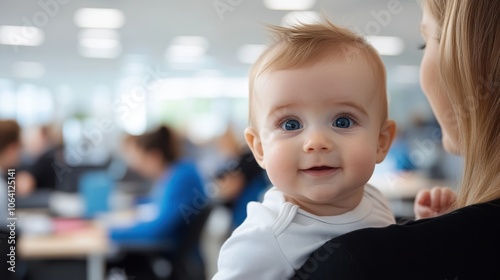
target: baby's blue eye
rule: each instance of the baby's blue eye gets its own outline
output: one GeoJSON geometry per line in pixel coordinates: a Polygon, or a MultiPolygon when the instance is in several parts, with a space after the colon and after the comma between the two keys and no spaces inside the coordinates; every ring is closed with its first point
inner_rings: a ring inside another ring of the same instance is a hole
{"type": "Polygon", "coordinates": [[[298,130],[298,129],[302,128],[302,126],[299,121],[295,120],[291,119],[293,120],[288,120],[284,121],[281,125],[281,128],[288,131],[298,130]]]}
{"type": "Polygon", "coordinates": [[[340,117],[335,120],[334,121],[333,125],[334,127],[343,128],[348,128],[354,124],[352,120],[350,118],[346,117],[340,117]]]}

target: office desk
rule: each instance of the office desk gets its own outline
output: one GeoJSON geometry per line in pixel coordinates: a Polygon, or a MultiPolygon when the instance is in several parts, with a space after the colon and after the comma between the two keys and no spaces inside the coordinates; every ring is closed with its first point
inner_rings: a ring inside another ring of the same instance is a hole
{"type": "Polygon", "coordinates": [[[19,240],[17,249],[20,256],[24,259],[46,259],[69,258],[86,258],[87,262],[87,279],[92,280],[103,280],[105,275],[105,256],[109,249],[109,245],[104,228],[97,223],[93,222],[89,222],[88,226],[71,232],[39,236],[21,236],[19,240]]]}

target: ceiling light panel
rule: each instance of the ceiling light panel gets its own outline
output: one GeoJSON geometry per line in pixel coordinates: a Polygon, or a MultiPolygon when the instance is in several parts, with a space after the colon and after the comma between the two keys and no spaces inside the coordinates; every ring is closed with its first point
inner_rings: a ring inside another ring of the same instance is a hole
{"type": "Polygon", "coordinates": [[[315,2],[315,0],[264,0],[263,2],[266,8],[273,10],[306,10],[310,9],[314,6],[315,2]]]}
{"type": "Polygon", "coordinates": [[[81,55],[85,57],[98,58],[115,58],[119,56],[122,50],[122,46],[120,40],[120,34],[116,30],[110,29],[85,29],[80,32],[78,37],[79,41],[79,46],[78,50],[81,55]]]}
{"type": "Polygon", "coordinates": [[[78,27],[85,28],[107,28],[114,29],[121,28],[125,21],[125,17],[121,11],[116,9],[101,9],[87,8],[83,8],[76,11],[74,18],[75,23],[78,27]]]}
{"type": "Polygon", "coordinates": [[[7,25],[3,26],[0,26],[0,44],[10,45],[27,46],[37,46],[42,44],[44,40],[44,32],[40,28],[31,26],[12,26],[7,25]]]}

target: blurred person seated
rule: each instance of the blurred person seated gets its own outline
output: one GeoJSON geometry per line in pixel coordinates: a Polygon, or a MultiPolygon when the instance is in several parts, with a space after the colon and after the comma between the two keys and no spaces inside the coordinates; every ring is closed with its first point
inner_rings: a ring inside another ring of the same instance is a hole
{"type": "Polygon", "coordinates": [[[223,167],[218,170],[215,175],[215,180],[217,198],[227,207],[230,209],[232,215],[231,226],[231,231],[238,227],[246,218],[246,207],[249,201],[261,201],[264,193],[270,186],[270,182],[264,169],[259,166],[250,150],[246,145],[240,145],[232,129],[228,129],[218,140],[218,149],[227,159],[223,167]]]}
{"type": "Polygon", "coordinates": [[[57,173],[60,168],[58,165],[64,164],[64,148],[60,129],[54,124],[48,124],[33,128],[27,136],[25,149],[28,155],[29,159],[25,161],[18,176],[23,176],[26,183],[26,188],[30,191],[43,189],[46,190],[56,190],[60,180],[57,173]]]}
{"type": "MultiPolygon", "coordinates": [[[[157,252],[163,250],[162,255],[169,261],[175,273],[176,259],[181,252],[179,247],[185,237],[189,234],[191,222],[211,203],[205,194],[201,177],[194,163],[183,158],[178,152],[181,151],[179,139],[172,129],[162,125],[154,131],[137,136],[127,136],[123,142],[124,157],[127,163],[131,168],[144,177],[155,182],[148,196],[137,209],[133,225],[109,228],[108,235],[111,241],[125,252],[125,257],[110,263],[109,267],[120,268],[124,269],[127,275],[133,275],[141,279],[155,279],[159,276],[153,271],[150,259],[145,257],[150,249],[157,252]]],[[[192,254],[202,263],[200,251],[196,250],[192,254]]],[[[193,270],[201,268],[193,266],[193,270]]],[[[198,250],[198,246],[193,246],[198,250]]]]}

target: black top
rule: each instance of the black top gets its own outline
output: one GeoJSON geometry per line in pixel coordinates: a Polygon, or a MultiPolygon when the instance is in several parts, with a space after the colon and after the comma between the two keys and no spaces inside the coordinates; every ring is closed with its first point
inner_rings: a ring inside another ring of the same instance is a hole
{"type": "Polygon", "coordinates": [[[70,168],[66,166],[64,158],[64,147],[61,145],[55,146],[48,149],[38,158],[35,161],[32,165],[27,168],[27,171],[31,173],[35,180],[37,189],[47,189],[52,190],[57,189],[58,184],[62,181],[65,172],[70,173],[71,170],[64,170],[64,166],[68,169],[70,168]]]}
{"type": "Polygon", "coordinates": [[[486,279],[500,279],[500,199],[487,203],[474,205],[466,207],[436,218],[408,222],[402,225],[393,225],[383,228],[371,228],[358,230],[335,238],[327,242],[310,256],[307,261],[292,279],[340,279],[344,280],[355,279],[439,279],[443,280],[486,279]]]}
{"type": "MultiPolygon", "coordinates": [[[[224,168],[217,171],[215,175],[215,179],[221,179],[225,176],[231,173],[236,172],[240,172],[243,176],[243,186],[247,186],[252,180],[260,174],[266,174],[264,169],[262,169],[255,159],[250,149],[245,149],[239,156],[237,160],[236,164],[227,164],[224,168]]],[[[234,200],[224,202],[227,207],[234,209],[234,200]]]]}
{"type": "Polygon", "coordinates": [[[218,180],[223,177],[228,173],[233,172],[241,172],[244,177],[244,185],[247,185],[253,178],[262,173],[265,172],[259,165],[256,161],[250,149],[246,149],[238,158],[237,164],[233,165],[227,165],[225,169],[218,170],[215,176],[218,180]]]}

